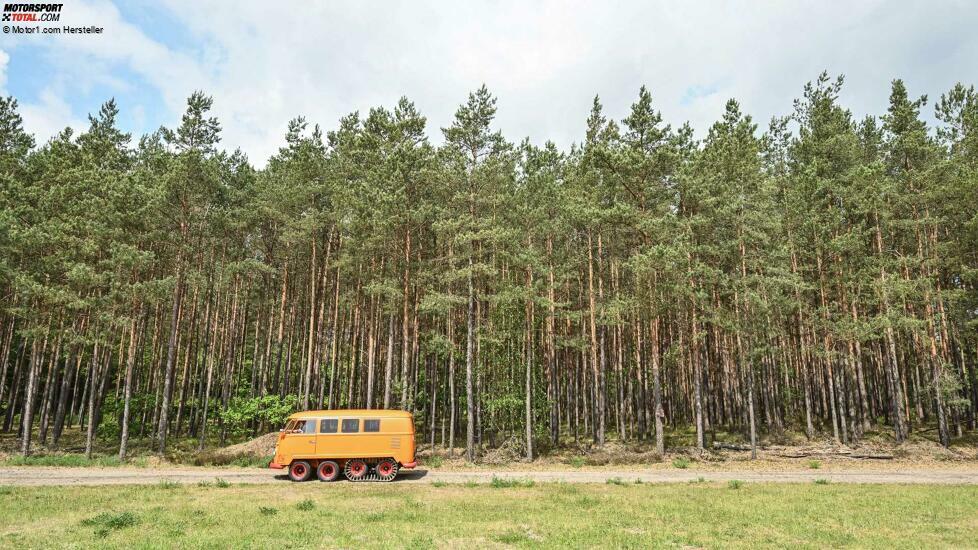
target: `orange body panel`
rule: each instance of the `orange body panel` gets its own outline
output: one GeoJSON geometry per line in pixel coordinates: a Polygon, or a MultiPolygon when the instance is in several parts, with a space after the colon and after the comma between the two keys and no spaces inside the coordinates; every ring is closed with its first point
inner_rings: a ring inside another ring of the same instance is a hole
{"type": "Polygon", "coordinates": [[[334,460],[341,463],[350,458],[376,459],[392,458],[403,467],[412,468],[415,464],[415,433],[413,416],[410,412],[395,410],[320,410],[297,413],[290,416],[286,426],[280,434],[271,468],[288,467],[294,460],[305,460],[313,463],[323,460],[334,460]],[[368,427],[377,431],[367,431],[368,427]]]}

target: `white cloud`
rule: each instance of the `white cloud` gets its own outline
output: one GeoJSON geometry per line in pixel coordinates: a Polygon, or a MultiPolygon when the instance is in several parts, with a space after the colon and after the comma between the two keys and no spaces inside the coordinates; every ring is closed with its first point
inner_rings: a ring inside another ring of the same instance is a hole
{"type": "Polygon", "coordinates": [[[49,88],[42,91],[37,101],[19,103],[19,111],[23,119],[25,131],[34,135],[37,142],[41,144],[59,133],[67,127],[71,127],[76,133],[87,128],[89,124],[84,119],[77,116],[63,99],[64,95],[49,88]]]}
{"type": "Polygon", "coordinates": [[[7,66],[9,62],[9,55],[4,50],[0,49],[0,95],[6,95],[7,73],[7,66]]]}
{"type": "Polygon", "coordinates": [[[98,71],[89,71],[92,77],[110,78],[111,64],[123,64],[160,91],[167,106],[178,113],[182,110],[186,97],[195,89],[209,84],[202,67],[197,61],[184,54],[173,51],[149,37],[136,26],[124,20],[116,6],[108,0],[81,0],[67,5],[64,15],[73,24],[97,24],[104,27],[104,33],[98,36],[73,37],[65,36],[44,42],[57,55],[75,58],[84,67],[92,62],[110,62],[98,71]]]}
{"type": "MultiPolygon", "coordinates": [[[[42,142],[55,135],[68,126],[78,129],[82,127],[83,122],[74,116],[70,108],[64,101],[61,94],[49,87],[42,91],[36,101],[19,101],[18,109],[23,120],[25,131],[33,134],[42,142]]],[[[0,95],[8,95],[6,87],[8,79],[7,71],[10,57],[6,51],[0,49],[0,95]]]]}
{"type": "Polygon", "coordinates": [[[100,78],[111,78],[111,65],[122,63],[159,90],[175,124],[189,92],[200,88],[215,97],[215,114],[222,120],[225,147],[242,147],[259,166],[281,145],[287,120],[299,114],[330,129],[346,113],[394,103],[401,94],[410,97],[429,118],[429,132],[436,141],[467,93],[485,82],[499,98],[498,124],[510,139],[554,140],[563,147],[580,140],[592,96],[600,94],[610,116],[624,117],[641,84],[649,85],[656,106],[673,125],[690,120],[701,136],[721,113],[726,99],[735,96],[762,126],[774,114],[787,114],[804,83],[824,69],[848,75],[843,100],[859,114],[884,111],[891,78],[904,77],[913,94],[939,95],[960,79],[973,79],[978,70],[978,13],[965,3],[941,2],[922,4],[874,0],[855,4],[833,1],[792,3],[734,2],[724,3],[628,2],[602,3],[530,2],[511,0],[480,4],[451,2],[329,2],[240,0],[232,6],[217,0],[165,0],[164,4],[197,42],[174,52],[124,19],[108,0],[81,0],[70,5],[75,19],[92,18],[107,28],[102,38],[49,41],[60,55],[105,62],[100,78]]]}

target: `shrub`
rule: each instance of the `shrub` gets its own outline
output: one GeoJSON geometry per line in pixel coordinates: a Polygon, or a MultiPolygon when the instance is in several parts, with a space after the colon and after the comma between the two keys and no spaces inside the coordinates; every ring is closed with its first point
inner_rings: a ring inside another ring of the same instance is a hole
{"type": "Polygon", "coordinates": [[[306,499],[296,504],[296,509],[303,511],[307,511],[312,510],[315,506],[315,502],[310,499],[306,499]]]}
{"type": "Polygon", "coordinates": [[[581,456],[573,456],[568,459],[567,462],[570,465],[576,468],[579,468],[585,465],[586,461],[585,457],[581,456]]]}
{"type": "Polygon", "coordinates": [[[430,536],[422,535],[418,535],[411,540],[407,547],[408,550],[426,550],[431,548],[435,548],[433,540],[430,536]]]}
{"type": "Polygon", "coordinates": [[[424,462],[425,465],[433,468],[437,468],[442,467],[444,459],[440,456],[434,455],[425,459],[424,462]]]}
{"type": "Polygon", "coordinates": [[[234,436],[239,437],[250,433],[250,427],[253,423],[262,422],[272,426],[281,426],[292,412],[297,409],[299,403],[297,395],[289,395],[284,398],[277,395],[268,395],[261,397],[250,398],[245,395],[239,395],[232,398],[226,409],[217,412],[220,417],[234,436]]]}
{"type": "Polygon", "coordinates": [[[263,515],[268,516],[274,515],[278,513],[278,509],[271,507],[260,506],[259,508],[259,512],[263,515]]]}
{"type": "Polygon", "coordinates": [[[739,480],[730,480],[728,483],[728,487],[735,490],[739,489],[743,486],[743,482],[739,480]]]}
{"type": "Polygon", "coordinates": [[[822,466],[821,465],[820,461],[816,460],[811,460],[808,465],[810,469],[818,469],[822,466]]]}
{"type": "Polygon", "coordinates": [[[609,478],[606,480],[606,484],[617,485],[621,486],[625,484],[623,480],[619,477],[615,477],[613,478],[609,478]]]}
{"type": "Polygon", "coordinates": [[[113,531],[133,526],[139,524],[139,519],[132,513],[127,511],[116,514],[106,512],[82,521],[81,524],[87,526],[95,526],[95,537],[103,538],[109,535],[113,531]]]}
{"type": "Polygon", "coordinates": [[[231,486],[231,483],[221,478],[216,478],[215,481],[215,485],[219,488],[227,488],[231,486]]]}
{"type": "Polygon", "coordinates": [[[674,459],[672,463],[674,467],[681,469],[687,469],[690,464],[690,460],[686,457],[681,456],[674,459]]]}
{"type": "Polygon", "coordinates": [[[159,487],[162,489],[175,489],[178,487],[178,483],[174,481],[167,479],[161,479],[159,482],[159,487]]]}
{"type": "Polygon", "coordinates": [[[248,455],[243,455],[235,458],[228,464],[239,467],[245,467],[266,468],[270,462],[274,459],[274,455],[271,456],[259,457],[248,455]]]}
{"type": "Polygon", "coordinates": [[[818,485],[825,485],[829,484],[829,480],[824,478],[819,478],[814,480],[814,483],[818,485]]]}

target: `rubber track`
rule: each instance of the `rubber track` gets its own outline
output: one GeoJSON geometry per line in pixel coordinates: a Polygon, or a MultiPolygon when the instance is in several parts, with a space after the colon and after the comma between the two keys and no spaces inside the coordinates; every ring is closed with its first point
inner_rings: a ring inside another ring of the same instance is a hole
{"type": "Polygon", "coordinates": [[[376,482],[381,483],[393,481],[396,477],[398,470],[395,471],[395,475],[389,479],[383,479],[376,473],[375,469],[376,465],[379,461],[371,462],[364,460],[368,467],[368,473],[360,479],[351,479],[347,478],[348,481],[357,483],[364,482],[376,482]]]}

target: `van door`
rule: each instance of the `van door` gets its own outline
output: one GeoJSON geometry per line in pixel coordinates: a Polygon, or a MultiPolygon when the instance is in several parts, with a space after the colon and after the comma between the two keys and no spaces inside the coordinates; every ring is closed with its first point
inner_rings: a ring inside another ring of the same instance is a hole
{"type": "Polygon", "coordinates": [[[283,439],[280,443],[280,452],[284,455],[290,455],[294,459],[301,459],[314,457],[316,454],[316,433],[317,423],[316,419],[301,419],[293,421],[296,422],[286,432],[283,439]]]}
{"type": "Polygon", "coordinates": [[[330,458],[340,458],[340,447],[337,443],[338,424],[339,420],[336,418],[324,418],[319,420],[319,433],[317,437],[317,442],[316,451],[318,456],[325,459],[330,458]]]}

